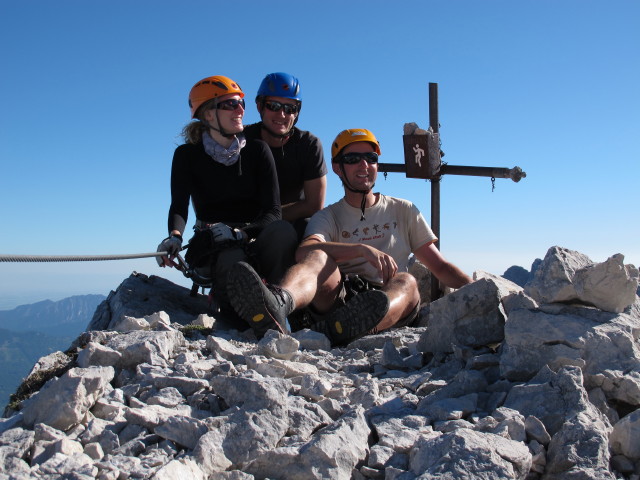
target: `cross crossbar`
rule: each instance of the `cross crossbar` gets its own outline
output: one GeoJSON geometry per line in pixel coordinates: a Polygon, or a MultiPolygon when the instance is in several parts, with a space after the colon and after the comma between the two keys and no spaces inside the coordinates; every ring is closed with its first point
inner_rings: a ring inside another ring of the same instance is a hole
{"type": "MultiPolygon", "coordinates": [[[[405,164],[378,163],[378,172],[392,172],[405,173],[408,178],[418,178],[431,180],[431,227],[437,238],[436,247],[440,250],[440,182],[442,175],[449,174],[454,175],[491,177],[492,181],[496,178],[511,178],[515,183],[526,177],[526,173],[518,166],[511,168],[450,165],[441,161],[443,153],[440,149],[440,142],[438,112],[437,83],[429,83],[429,118],[430,126],[428,130],[422,130],[416,129],[414,124],[406,124],[403,139],[405,158],[405,164]],[[406,133],[407,127],[413,125],[413,131],[406,133]]],[[[438,280],[432,274],[431,281],[431,301],[435,300],[441,296],[438,280]]]]}

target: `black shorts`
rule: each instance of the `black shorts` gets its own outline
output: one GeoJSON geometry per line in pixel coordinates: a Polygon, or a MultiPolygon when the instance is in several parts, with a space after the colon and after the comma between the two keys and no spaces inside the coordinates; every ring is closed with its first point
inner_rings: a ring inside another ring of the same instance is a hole
{"type": "Polygon", "coordinates": [[[351,299],[360,293],[371,290],[381,290],[381,286],[374,284],[355,274],[342,274],[342,286],[338,297],[341,301],[343,305],[351,299]]]}

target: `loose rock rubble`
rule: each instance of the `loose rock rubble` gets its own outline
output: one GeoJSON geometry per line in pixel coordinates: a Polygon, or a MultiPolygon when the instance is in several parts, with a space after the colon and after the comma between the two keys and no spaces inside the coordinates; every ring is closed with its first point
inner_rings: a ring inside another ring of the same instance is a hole
{"type": "Polygon", "coordinates": [[[40,360],[24,384],[35,386],[35,393],[7,409],[0,423],[0,479],[239,479],[590,479],[640,479],[640,300],[637,296],[638,270],[617,255],[598,265],[580,253],[552,246],[524,288],[501,277],[476,271],[474,282],[422,308],[419,327],[399,329],[359,339],[345,348],[331,349],[325,336],[305,329],[288,337],[271,331],[258,343],[250,331],[237,331],[207,313],[201,298],[188,298],[188,291],[156,277],[133,274],[98,309],[88,331],[79,336],[67,353],[58,352],[40,360]]]}

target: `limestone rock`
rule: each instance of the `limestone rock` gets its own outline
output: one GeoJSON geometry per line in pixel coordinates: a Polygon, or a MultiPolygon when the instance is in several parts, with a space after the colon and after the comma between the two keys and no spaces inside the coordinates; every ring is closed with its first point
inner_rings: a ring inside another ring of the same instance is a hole
{"type": "Polygon", "coordinates": [[[189,289],[178,286],[162,278],[153,275],[149,276],[134,272],[129,278],[125,279],[115,291],[110,292],[109,297],[100,304],[86,330],[102,330],[113,329],[113,325],[126,316],[141,317],[163,311],[174,321],[185,325],[191,322],[203,313],[214,314],[210,309],[206,296],[202,295],[191,297],[189,289]]]}
{"type": "Polygon", "coordinates": [[[525,287],[525,292],[540,303],[569,302],[578,298],[572,281],[577,271],[594,263],[585,255],[562,247],[554,246],[549,249],[533,278],[525,287]]]}
{"type": "Polygon", "coordinates": [[[175,331],[161,332],[134,331],[126,334],[115,337],[107,343],[107,347],[112,349],[121,353],[121,359],[118,366],[125,368],[130,368],[142,363],[147,363],[153,365],[164,365],[172,358],[179,347],[183,345],[185,341],[183,336],[179,332],[175,331]]]}
{"type": "Polygon", "coordinates": [[[107,366],[114,366],[119,363],[122,357],[122,354],[116,350],[107,347],[95,342],[89,342],[86,346],[78,355],[76,362],[82,369],[92,365],[107,366]]]}
{"type": "Polygon", "coordinates": [[[331,349],[325,336],[305,329],[288,336],[271,331],[257,342],[253,333],[239,331],[187,290],[155,277],[133,274],[98,309],[89,329],[76,339],[66,353],[56,352],[40,360],[19,391],[18,400],[0,421],[0,479],[60,478],[114,480],[122,478],[185,479],[386,479],[390,480],[479,478],[539,480],[636,478],[640,465],[640,347],[640,299],[627,294],[637,276],[635,267],[623,264],[621,255],[597,265],[579,253],[553,246],[544,261],[535,261],[526,288],[486,272],[474,272],[475,282],[421,307],[420,327],[394,329],[361,338],[344,347],[331,349]]]}
{"type": "Polygon", "coordinates": [[[524,479],[529,472],[532,461],[532,457],[527,447],[520,442],[509,440],[494,434],[484,434],[466,429],[461,429],[446,434],[419,440],[410,456],[410,466],[411,472],[425,479],[445,479],[468,478],[470,473],[476,478],[507,478],[524,479]]]}
{"type": "Polygon", "coordinates": [[[578,298],[585,303],[594,305],[601,310],[620,313],[635,302],[638,285],[638,269],[631,265],[623,265],[624,256],[619,253],[609,258],[604,262],[588,266],[578,271],[573,280],[578,298]]]}
{"type": "Polygon", "coordinates": [[[22,410],[25,425],[31,427],[37,423],[43,423],[59,429],[65,430],[79,423],[98,398],[104,394],[115,373],[113,367],[90,367],[88,368],[75,368],[68,371],[62,377],[50,379],[37,394],[25,401],[22,410]],[[61,403],[60,399],[65,399],[61,403]]]}
{"type": "Polygon", "coordinates": [[[206,314],[200,314],[192,323],[191,321],[191,325],[201,326],[207,328],[213,328],[215,324],[215,318],[210,316],[206,314]]]}
{"type": "Polygon", "coordinates": [[[487,279],[481,279],[465,286],[454,292],[430,304],[428,327],[420,341],[420,346],[423,351],[432,352],[452,352],[454,345],[473,347],[478,347],[501,342],[504,336],[505,313],[500,303],[500,289],[494,280],[487,279]]]}
{"type": "Polygon", "coordinates": [[[624,256],[620,254],[614,255],[604,262],[596,264],[583,254],[560,247],[551,247],[547,253],[540,267],[536,272],[533,279],[525,286],[525,292],[540,303],[567,303],[576,302],[592,305],[602,310],[620,313],[635,302],[639,275],[636,266],[623,264],[624,256]]]}
{"type": "Polygon", "coordinates": [[[640,460],[640,409],[635,411],[624,417],[618,422],[614,426],[609,439],[611,446],[613,452],[619,454],[623,455],[632,460],[636,461],[640,460]]]}

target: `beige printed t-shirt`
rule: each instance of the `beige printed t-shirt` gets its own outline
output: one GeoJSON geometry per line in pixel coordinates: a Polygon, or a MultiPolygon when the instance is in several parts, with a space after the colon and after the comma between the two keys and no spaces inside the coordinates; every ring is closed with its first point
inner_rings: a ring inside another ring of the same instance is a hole
{"type": "MultiPolygon", "coordinates": [[[[313,215],[305,231],[305,237],[315,235],[324,241],[356,244],[361,243],[371,246],[392,256],[398,265],[398,271],[404,272],[408,271],[408,261],[411,253],[423,245],[434,242],[437,238],[416,206],[408,200],[377,194],[379,197],[377,203],[371,207],[365,209],[365,220],[361,221],[361,210],[348,204],[344,198],[313,215]]],[[[355,273],[374,283],[381,284],[382,280],[375,268],[362,257],[338,264],[340,271],[345,274],[355,273]]]]}

